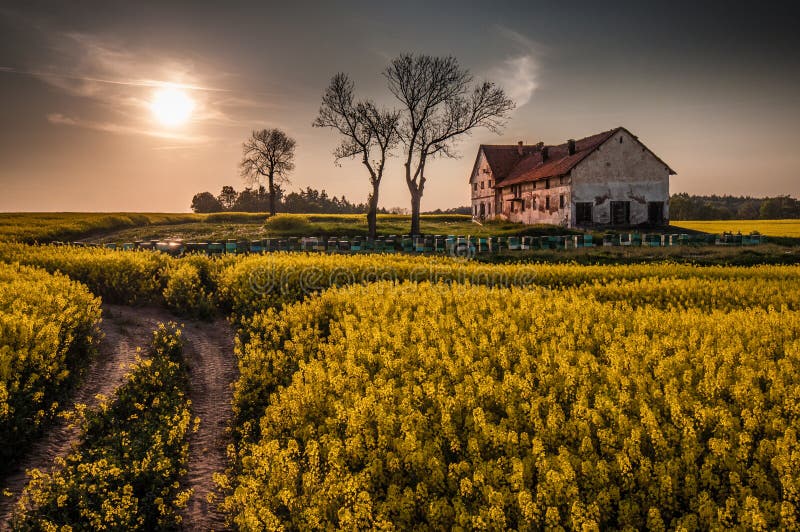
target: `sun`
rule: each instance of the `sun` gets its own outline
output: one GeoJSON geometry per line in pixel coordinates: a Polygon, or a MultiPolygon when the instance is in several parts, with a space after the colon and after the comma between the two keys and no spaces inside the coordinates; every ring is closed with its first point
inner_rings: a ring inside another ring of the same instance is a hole
{"type": "Polygon", "coordinates": [[[162,125],[170,127],[180,126],[188,121],[191,116],[195,106],[194,102],[185,91],[175,87],[164,87],[155,92],[150,103],[150,108],[154,116],[162,125]]]}

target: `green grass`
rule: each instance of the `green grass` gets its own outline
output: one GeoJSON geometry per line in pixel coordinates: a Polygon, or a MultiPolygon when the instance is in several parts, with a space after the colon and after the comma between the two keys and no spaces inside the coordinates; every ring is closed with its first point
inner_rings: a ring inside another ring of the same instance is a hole
{"type": "Polygon", "coordinates": [[[265,216],[259,213],[227,213],[205,214],[177,213],[68,213],[0,213],[0,241],[47,242],[58,240],[67,241],[90,238],[119,230],[152,226],[165,227],[177,224],[216,223],[232,222],[241,223],[263,223],[265,216]]]}
{"type": "MultiPolygon", "coordinates": [[[[263,224],[263,217],[256,223],[248,223],[205,220],[179,224],[142,226],[105,233],[92,240],[98,242],[130,242],[138,240],[171,239],[181,239],[185,241],[223,241],[227,239],[258,239],[272,237],[303,236],[366,236],[368,232],[366,217],[362,215],[281,214],[263,224]]],[[[540,225],[533,226],[507,222],[488,222],[482,225],[472,222],[468,215],[423,215],[421,219],[421,231],[426,234],[489,236],[565,234],[578,232],[556,226],[540,225]]],[[[378,234],[383,235],[406,235],[410,228],[410,217],[405,215],[378,215],[378,234]]]]}

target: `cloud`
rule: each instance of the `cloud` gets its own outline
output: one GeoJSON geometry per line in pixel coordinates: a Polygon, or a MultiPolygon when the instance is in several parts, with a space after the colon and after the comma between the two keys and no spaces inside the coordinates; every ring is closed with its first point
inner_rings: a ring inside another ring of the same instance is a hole
{"type": "Polygon", "coordinates": [[[211,142],[213,140],[209,137],[200,135],[189,135],[181,133],[169,131],[142,128],[109,122],[100,122],[85,120],[64,115],[60,113],[52,113],[47,115],[47,120],[54,125],[77,127],[118,134],[135,135],[140,135],[157,138],[174,140],[184,142],[188,144],[202,144],[211,142]]]}
{"type": "Polygon", "coordinates": [[[518,108],[529,102],[537,86],[537,74],[538,66],[535,59],[532,55],[520,55],[506,59],[503,64],[491,70],[491,79],[495,79],[505,90],[510,98],[515,101],[518,108]]]}
{"type": "Polygon", "coordinates": [[[520,33],[504,26],[497,25],[493,28],[498,34],[511,44],[512,49],[507,57],[498,65],[489,70],[490,78],[496,81],[505,89],[507,93],[516,103],[518,108],[529,102],[538,86],[539,61],[541,47],[531,39],[520,33]]]}

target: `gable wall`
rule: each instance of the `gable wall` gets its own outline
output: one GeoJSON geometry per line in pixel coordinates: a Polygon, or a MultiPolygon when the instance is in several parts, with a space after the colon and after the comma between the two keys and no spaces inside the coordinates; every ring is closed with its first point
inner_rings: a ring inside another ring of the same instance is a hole
{"type": "Polygon", "coordinates": [[[483,206],[484,217],[488,219],[493,218],[496,214],[495,195],[494,188],[489,186],[489,183],[494,181],[494,176],[482,150],[481,150],[472,175],[470,179],[470,187],[472,211],[473,215],[477,212],[480,217],[480,207],[483,206]],[[476,191],[474,185],[477,182],[477,189],[476,191]],[[480,187],[483,182],[483,188],[480,187]]]}
{"type": "Polygon", "coordinates": [[[599,224],[610,223],[610,201],[630,201],[630,224],[646,223],[648,215],[648,202],[657,201],[664,202],[664,218],[668,221],[669,179],[669,170],[636,139],[626,131],[620,131],[575,167],[571,172],[573,186],[571,207],[574,212],[576,202],[593,202],[594,222],[599,224]]]}

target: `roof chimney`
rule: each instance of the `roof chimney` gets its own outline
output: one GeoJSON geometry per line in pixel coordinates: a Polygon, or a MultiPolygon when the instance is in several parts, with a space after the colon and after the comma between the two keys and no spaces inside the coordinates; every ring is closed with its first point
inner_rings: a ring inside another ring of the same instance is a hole
{"type": "Polygon", "coordinates": [[[517,152],[520,157],[523,155],[523,141],[519,140],[521,141],[518,141],[517,152]]]}
{"type": "Polygon", "coordinates": [[[568,150],[568,155],[574,155],[576,151],[576,147],[575,142],[577,142],[573,139],[569,139],[567,142],[568,150]]]}

